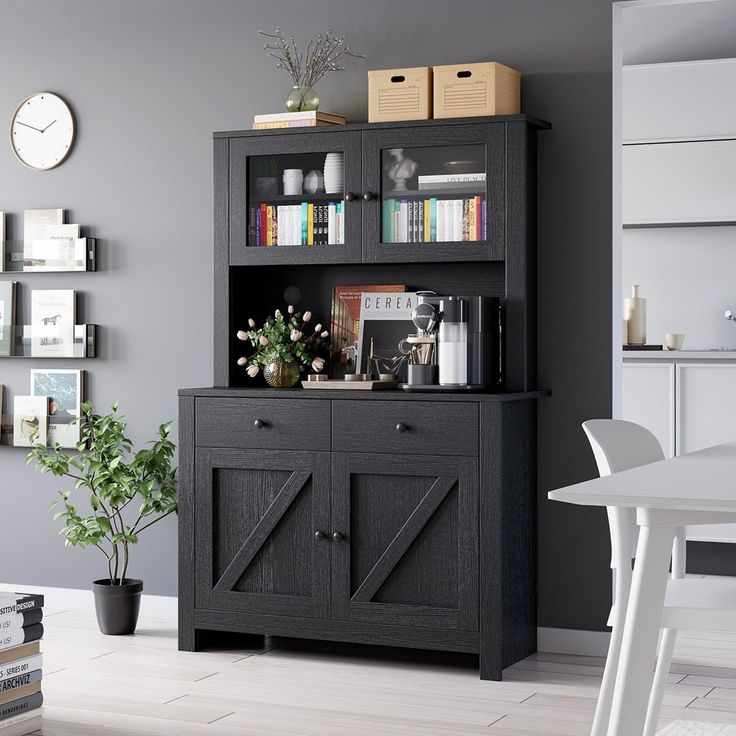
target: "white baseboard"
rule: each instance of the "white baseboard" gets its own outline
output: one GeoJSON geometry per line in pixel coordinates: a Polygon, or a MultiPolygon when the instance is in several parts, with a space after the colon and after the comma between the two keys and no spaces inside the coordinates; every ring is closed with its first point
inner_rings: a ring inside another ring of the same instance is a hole
{"type": "MultiPolygon", "coordinates": [[[[605,632],[538,627],[538,651],[543,652],[605,657],[607,653],[610,634],[605,632]]],[[[47,613],[64,610],[94,612],[94,598],[91,590],[49,587],[43,586],[31,586],[20,583],[16,584],[0,583],[0,592],[13,592],[18,591],[43,594],[45,598],[45,608],[47,613]]],[[[177,620],[177,598],[173,596],[163,596],[143,594],[141,601],[141,616],[173,620],[177,620]]]]}
{"type": "Polygon", "coordinates": [[[603,657],[607,657],[610,633],[593,631],[539,627],[537,631],[538,641],[538,651],[543,652],[603,657]]]}
{"type": "MultiPolygon", "coordinates": [[[[92,591],[88,590],[39,586],[31,586],[20,583],[18,584],[0,583],[0,592],[14,592],[18,591],[32,593],[43,594],[46,614],[54,611],[71,610],[89,612],[94,612],[94,599],[92,591]]],[[[143,593],[141,600],[141,617],[147,617],[177,620],[177,598],[173,596],[166,596],[150,595],[143,593]]]]}

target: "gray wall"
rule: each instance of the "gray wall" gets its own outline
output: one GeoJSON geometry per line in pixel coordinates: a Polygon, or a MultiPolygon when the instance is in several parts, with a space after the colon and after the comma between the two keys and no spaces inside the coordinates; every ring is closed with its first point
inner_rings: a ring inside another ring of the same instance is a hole
{"type": "MultiPolygon", "coordinates": [[[[279,25],[304,37],[329,25],[349,35],[354,48],[370,55],[368,61],[350,61],[350,70],[318,84],[323,108],[363,120],[367,115],[367,69],[498,59],[524,72],[523,110],[552,121],[555,129],[540,136],[539,264],[540,382],[555,392],[540,408],[540,499],[551,488],[593,476],[593,465],[578,425],[583,419],[610,413],[610,388],[611,10],[609,0],[440,0],[303,1],[85,0],[5,0],[2,13],[4,36],[0,49],[0,127],[25,95],[44,88],[62,93],[75,106],[80,134],[73,156],[59,169],[45,173],[28,172],[15,161],[6,143],[0,146],[0,210],[19,213],[25,208],[60,206],[70,209],[70,220],[91,226],[102,241],[103,269],[99,274],[21,277],[24,286],[74,287],[85,293],[86,319],[106,326],[102,358],[88,364],[90,396],[99,407],[119,398],[135,440],[145,440],[159,422],[175,415],[177,387],[211,384],[211,131],[247,127],[254,113],[280,110],[290,80],[265,57],[255,31],[279,25]]],[[[83,588],[105,569],[93,551],[63,550],[47,508],[57,484],[23,466],[24,451],[1,447],[0,581],[83,588]]],[[[548,626],[601,628],[607,607],[607,536],[603,514],[540,501],[540,623],[548,626]]],[[[148,593],[175,594],[176,537],[174,519],[142,542],[130,572],[145,579],[148,593]]],[[[26,392],[31,361],[2,361],[0,379],[12,394],[26,392]]]]}

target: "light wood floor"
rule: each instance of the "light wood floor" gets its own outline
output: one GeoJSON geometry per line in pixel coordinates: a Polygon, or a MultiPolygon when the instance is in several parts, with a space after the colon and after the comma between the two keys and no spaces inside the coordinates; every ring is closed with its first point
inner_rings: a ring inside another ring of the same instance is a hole
{"type": "MultiPolygon", "coordinates": [[[[264,648],[178,653],[174,621],[142,620],[134,637],[105,637],[98,633],[92,614],[64,611],[46,615],[44,696],[45,700],[44,736],[207,736],[280,735],[329,736],[426,734],[430,735],[485,734],[489,736],[588,735],[604,661],[598,658],[538,653],[506,671],[503,683],[479,681],[472,657],[267,640],[264,648]]],[[[662,727],[673,718],[736,723],[736,635],[684,633],[680,638],[665,699],[662,727]]]]}

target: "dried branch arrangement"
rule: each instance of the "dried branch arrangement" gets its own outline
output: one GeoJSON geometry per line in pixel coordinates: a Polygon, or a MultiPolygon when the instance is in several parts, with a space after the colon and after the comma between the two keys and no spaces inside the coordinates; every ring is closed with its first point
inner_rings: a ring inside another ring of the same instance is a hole
{"type": "Polygon", "coordinates": [[[285,69],[290,75],[295,86],[312,88],[323,77],[329,72],[344,71],[346,67],[340,62],[344,57],[365,58],[363,54],[354,53],[349,47],[344,35],[338,36],[331,30],[319,33],[309,40],[303,50],[298,47],[293,35],[285,36],[278,26],[274,34],[259,31],[259,35],[269,39],[264,46],[269,55],[275,59],[277,68],[285,69]]]}

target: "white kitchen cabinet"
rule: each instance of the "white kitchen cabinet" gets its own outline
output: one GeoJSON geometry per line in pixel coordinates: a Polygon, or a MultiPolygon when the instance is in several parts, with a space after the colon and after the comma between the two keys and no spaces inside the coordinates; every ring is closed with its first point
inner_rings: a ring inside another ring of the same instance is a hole
{"type": "Polygon", "coordinates": [[[696,222],[729,222],[736,219],[736,140],[724,140],[634,145],[625,145],[623,151],[623,219],[625,224],[696,222]]]}
{"type": "MultiPolygon", "coordinates": [[[[667,458],[736,439],[736,362],[667,362],[663,360],[648,362],[638,359],[625,362],[623,366],[623,405],[622,418],[639,424],[652,431],[660,442],[667,458]]],[[[736,542],[736,524],[690,526],[687,530],[687,539],[695,541],[736,542]]]]}
{"type": "Polygon", "coordinates": [[[673,457],[675,453],[675,367],[673,363],[638,362],[632,363],[625,363],[623,369],[623,419],[637,423],[648,429],[657,437],[667,457],[673,457]]]}
{"type": "Polygon", "coordinates": [[[736,58],[625,66],[623,72],[623,133],[625,142],[638,142],[650,140],[727,137],[736,135],[736,96],[733,91],[736,74],[736,58]]]}
{"type": "Polygon", "coordinates": [[[677,429],[676,450],[678,455],[736,439],[736,364],[730,363],[709,364],[694,362],[684,362],[676,364],[676,406],[677,410],[676,425],[677,429]]]}

